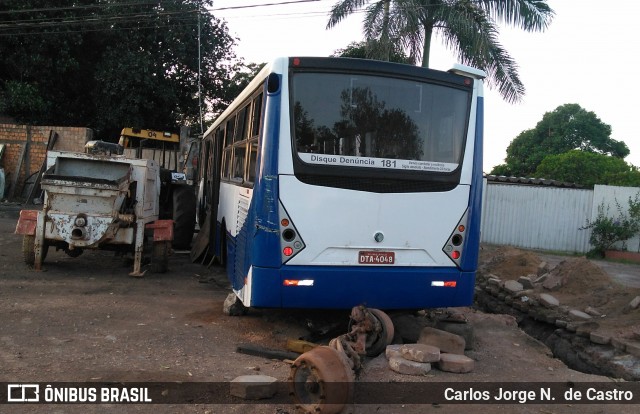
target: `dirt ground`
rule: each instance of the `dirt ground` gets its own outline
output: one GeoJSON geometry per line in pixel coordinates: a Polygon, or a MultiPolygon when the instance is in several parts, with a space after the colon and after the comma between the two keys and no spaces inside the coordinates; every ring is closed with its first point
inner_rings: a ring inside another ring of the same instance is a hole
{"type": "MultiPolygon", "coordinates": [[[[108,252],[88,252],[75,259],[50,250],[44,272],[35,272],[24,265],[21,256],[21,237],[13,234],[17,217],[13,214],[0,213],[0,382],[116,381],[151,382],[227,382],[240,375],[261,373],[285,382],[290,372],[289,363],[236,353],[237,345],[248,343],[283,349],[287,339],[308,334],[310,325],[319,326],[348,319],[348,311],[324,312],[269,310],[252,310],[243,318],[222,315],[222,304],[229,291],[224,272],[219,267],[208,268],[189,262],[188,254],[178,253],[171,256],[168,274],[148,274],[143,278],[129,278],[130,267],[108,252]]],[[[536,382],[607,382],[613,379],[575,372],[552,356],[546,347],[522,332],[511,316],[486,314],[470,308],[460,309],[475,327],[476,341],[474,349],[466,354],[477,362],[474,371],[468,374],[454,374],[433,370],[424,377],[403,376],[388,369],[383,356],[367,361],[358,380],[364,382],[432,382],[473,383],[496,381],[527,383],[536,382]]],[[[234,400],[234,404],[124,405],[0,405],[0,413],[110,413],[114,412],[167,413],[223,413],[292,414],[296,411],[291,404],[251,404],[234,400]]],[[[579,408],[582,413],[637,413],[638,405],[528,405],[382,404],[358,404],[350,409],[353,413],[458,413],[462,410],[474,413],[570,413],[579,408]]],[[[598,308],[613,315],[608,304],[629,293],[604,284],[591,292],[592,284],[603,282],[596,273],[590,283],[576,282],[598,308]]],[[[534,257],[515,261],[519,271],[536,262],[534,257]]],[[[491,258],[482,257],[497,266],[507,266],[491,258]]]]}

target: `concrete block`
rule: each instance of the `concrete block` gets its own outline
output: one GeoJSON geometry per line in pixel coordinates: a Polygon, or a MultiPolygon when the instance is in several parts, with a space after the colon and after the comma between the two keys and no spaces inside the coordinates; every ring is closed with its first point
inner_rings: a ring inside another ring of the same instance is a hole
{"type": "Polygon", "coordinates": [[[581,311],[574,309],[569,310],[569,315],[575,319],[580,320],[589,320],[593,318],[589,315],[581,311]]]}
{"type": "Polygon", "coordinates": [[[546,293],[543,293],[539,295],[539,297],[540,303],[544,306],[548,308],[554,308],[560,305],[559,301],[555,297],[551,295],[546,293]]]}
{"type": "Polygon", "coordinates": [[[457,354],[463,355],[466,344],[464,338],[458,335],[434,328],[428,327],[424,327],[417,342],[417,343],[422,344],[431,345],[437,347],[441,352],[457,354]]]}
{"type": "Polygon", "coordinates": [[[524,289],[533,289],[534,287],[533,282],[530,276],[520,276],[522,277],[518,278],[518,283],[520,283],[524,289]]]}
{"type": "Polygon", "coordinates": [[[523,285],[520,283],[516,281],[512,280],[507,280],[509,281],[506,281],[504,286],[505,290],[506,290],[511,293],[514,294],[523,290],[524,290],[523,285]]]}
{"type": "Polygon", "coordinates": [[[637,309],[640,305],[640,296],[636,296],[628,305],[631,309],[637,309]]]}
{"type": "Polygon", "coordinates": [[[602,315],[603,314],[596,309],[592,307],[587,307],[584,311],[584,312],[593,317],[601,317],[602,315]]]}
{"type": "Polygon", "coordinates": [[[488,285],[493,285],[497,286],[499,285],[501,281],[499,278],[495,277],[490,277],[487,282],[488,285]]]}
{"type": "Polygon", "coordinates": [[[389,367],[394,371],[402,374],[409,375],[424,375],[428,373],[431,369],[431,363],[426,363],[411,361],[405,359],[401,357],[396,357],[394,356],[389,359],[389,367]]]}
{"type": "Polygon", "coordinates": [[[593,343],[597,344],[606,345],[610,343],[612,338],[608,335],[604,333],[596,331],[592,331],[590,334],[590,341],[593,343]]]}
{"type": "Polygon", "coordinates": [[[538,277],[534,280],[534,284],[540,284],[544,282],[549,276],[548,272],[538,277]]]}
{"type": "Polygon", "coordinates": [[[385,350],[385,355],[387,359],[389,359],[394,356],[397,357],[402,357],[401,347],[404,345],[400,344],[398,345],[388,345],[385,350]]]}
{"type": "Polygon", "coordinates": [[[440,360],[437,364],[438,369],[446,372],[459,373],[467,373],[472,372],[475,366],[475,362],[474,360],[463,355],[451,354],[441,354],[440,360]]]}
{"type": "Polygon", "coordinates": [[[547,262],[543,261],[538,265],[537,270],[537,275],[539,276],[544,274],[548,272],[549,268],[549,266],[547,262]]]}
{"type": "Polygon", "coordinates": [[[552,291],[556,290],[561,287],[564,283],[564,282],[563,278],[557,275],[549,275],[543,283],[542,286],[546,289],[552,291]]]}
{"type": "Polygon", "coordinates": [[[408,360],[422,363],[426,362],[430,363],[439,361],[440,357],[440,352],[439,348],[431,345],[419,344],[404,344],[400,350],[403,357],[408,360]]]}
{"type": "Polygon", "coordinates": [[[252,400],[266,399],[274,396],[277,391],[277,379],[273,377],[264,375],[243,375],[236,378],[230,382],[230,394],[243,399],[252,400]]]}

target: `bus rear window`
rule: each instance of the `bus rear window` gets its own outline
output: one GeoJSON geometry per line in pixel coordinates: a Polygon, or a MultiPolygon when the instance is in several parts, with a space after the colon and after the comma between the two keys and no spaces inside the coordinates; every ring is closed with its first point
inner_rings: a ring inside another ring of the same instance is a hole
{"type": "Polygon", "coordinates": [[[462,89],[412,80],[365,75],[303,72],[292,74],[291,95],[293,122],[293,138],[298,157],[307,164],[349,166],[448,173],[458,169],[463,152],[468,121],[470,92],[462,89]]]}

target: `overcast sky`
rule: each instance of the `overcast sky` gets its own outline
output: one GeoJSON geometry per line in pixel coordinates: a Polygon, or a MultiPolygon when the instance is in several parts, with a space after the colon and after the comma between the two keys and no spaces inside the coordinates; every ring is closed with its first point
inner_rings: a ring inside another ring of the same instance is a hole
{"type": "MultiPolygon", "coordinates": [[[[587,110],[592,111],[605,123],[612,127],[612,138],[626,143],[632,153],[624,160],[640,167],[640,102],[640,75],[636,72],[640,67],[640,35],[637,20],[640,15],[640,2],[628,0],[551,0],[547,2],[557,14],[549,29],[542,33],[529,33],[505,27],[501,29],[500,41],[519,65],[519,73],[527,91],[523,102],[519,104],[506,104],[496,91],[485,90],[485,142],[484,171],[489,172],[493,166],[504,162],[508,145],[520,132],[534,127],[544,114],[565,103],[577,103],[587,110]]],[[[356,14],[329,30],[325,29],[329,10],[338,0],[324,0],[293,4],[226,10],[221,8],[284,2],[291,0],[216,0],[212,14],[227,21],[231,34],[239,39],[236,54],[247,62],[265,62],[279,56],[327,56],[355,41],[362,40],[362,13],[356,14]]],[[[434,38],[430,62],[433,69],[448,70],[455,61],[455,54],[445,49],[438,37],[434,38]]]]}

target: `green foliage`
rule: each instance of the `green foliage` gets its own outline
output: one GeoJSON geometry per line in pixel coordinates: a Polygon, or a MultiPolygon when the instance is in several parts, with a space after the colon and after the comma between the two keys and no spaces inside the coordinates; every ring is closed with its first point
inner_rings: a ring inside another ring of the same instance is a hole
{"type": "Polygon", "coordinates": [[[387,60],[391,62],[409,64],[413,63],[411,58],[404,53],[404,51],[396,47],[390,52],[388,59],[383,59],[376,51],[377,41],[361,42],[353,42],[343,49],[336,50],[332,56],[337,57],[382,60],[387,60]]]}
{"type": "Polygon", "coordinates": [[[595,113],[585,110],[577,104],[566,104],[558,107],[553,111],[545,113],[541,121],[532,129],[523,131],[512,141],[507,149],[505,163],[512,175],[521,176],[531,176],[535,174],[538,167],[547,156],[562,154],[573,150],[608,155],[622,159],[629,154],[629,149],[623,141],[618,141],[610,138],[611,127],[600,120],[595,113]]]}
{"type": "Polygon", "coordinates": [[[604,257],[605,251],[611,249],[614,244],[619,242],[623,242],[633,237],[640,232],[640,192],[632,200],[631,196],[628,201],[628,211],[624,212],[617,200],[615,202],[617,211],[617,215],[613,218],[610,214],[610,207],[603,202],[598,207],[598,213],[594,221],[587,220],[586,225],[580,229],[591,229],[590,244],[595,247],[588,255],[595,257],[604,257]]]}
{"type": "Polygon", "coordinates": [[[352,13],[364,10],[363,30],[366,42],[376,46],[372,51],[377,59],[390,61],[393,51],[400,49],[407,50],[413,63],[422,60],[422,66],[428,67],[432,35],[437,34],[446,46],[454,51],[461,62],[484,70],[488,73],[488,86],[497,88],[505,100],[511,102],[520,101],[524,93],[524,87],[518,76],[516,63],[498,41],[500,24],[507,24],[528,31],[542,31],[547,28],[555,14],[545,0],[485,0],[479,1],[457,0],[340,0],[332,7],[327,28],[333,27],[352,13]]]}
{"type": "Polygon", "coordinates": [[[630,166],[622,159],[597,153],[593,153],[575,150],[560,154],[546,156],[538,167],[535,173],[535,177],[545,178],[575,183],[583,185],[587,187],[592,187],[596,184],[609,185],[624,185],[625,182],[630,185],[636,185],[640,186],[640,180],[634,183],[631,173],[635,171],[639,175],[636,168],[630,166]]]}
{"type": "Polygon", "coordinates": [[[211,112],[221,111],[230,101],[225,94],[234,70],[240,67],[233,53],[234,40],[229,36],[225,23],[205,12],[199,13],[199,7],[212,6],[212,0],[183,0],[148,2],[125,2],[114,0],[64,0],[7,0],[0,3],[0,18],[3,28],[0,50],[3,62],[0,72],[0,109],[26,123],[87,126],[97,129],[103,138],[114,137],[124,125],[156,129],[174,129],[183,124],[196,123],[199,117],[198,76],[198,25],[201,29],[202,79],[203,100],[211,112]]]}

